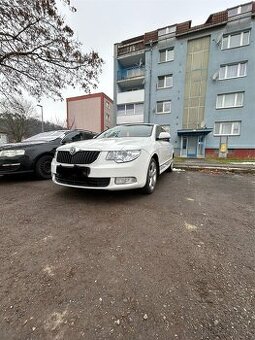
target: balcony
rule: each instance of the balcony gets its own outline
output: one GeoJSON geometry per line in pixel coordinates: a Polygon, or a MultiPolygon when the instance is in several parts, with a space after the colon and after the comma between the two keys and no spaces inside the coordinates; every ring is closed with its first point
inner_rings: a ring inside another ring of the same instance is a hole
{"type": "Polygon", "coordinates": [[[119,124],[136,123],[143,123],[144,121],[144,115],[142,114],[138,114],[140,115],[117,115],[117,122],[115,123],[119,124]]]}
{"type": "MultiPolygon", "coordinates": [[[[119,103],[118,102],[117,109],[117,124],[132,123],[139,123],[144,121],[144,103],[139,101],[135,103],[130,103],[126,102],[125,104],[119,103]]],[[[123,100],[130,100],[130,98],[124,97],[123,96],[123,100]]],[[[131,98],[133,100],[138,98],[131,98]]],[[[133,91],[136,92],[140,92],[138,91],[133,91]]]]}
{"type": "Polygon", "coordinates": [[[142,88],[144,87],[145,69],[144,67],[131,67],[129,68],[123,69],[118,71],[117,76],[117,80],[118,84],[122,90],[127,90],[130,88],[142,88]]]}
{"type": "Polygon", "coordinates": [[[143,88],[142,90],[138,90],[132,91],[121,92],[117,94],[117,105],[131,103],[139,103],[144,102],[144,94],[145,92],[143,88]]]}
{"type": "Polygon", "coordinates": [[[132,67],[130,68],[129,68],[118,71],[117,78],[118,81],[128,80],[136,78],[144,78],[145,74],[145,68],[143,67],[132,67]]]}
{"type": "Polygon", "coordinates": [[[120,65],[125,68],[133,67],[134,65],[138,65],[142,61],[144,65],[145,59],[145,48],[144,41],[142,40],[137,40],[139,41],[134,41],[123,44],[120,44],[117,49],[117,58],[120,65]]]}
{"type": "Polygon", "coordinates": [[[128,54],[133,53],[139,52],[143,50],[144,50],[144,41],[138,41],[140,42],[131,43],[133,44],[128,44],[123,46],[119,46],[118,49],[118,57],[128,54]]]}

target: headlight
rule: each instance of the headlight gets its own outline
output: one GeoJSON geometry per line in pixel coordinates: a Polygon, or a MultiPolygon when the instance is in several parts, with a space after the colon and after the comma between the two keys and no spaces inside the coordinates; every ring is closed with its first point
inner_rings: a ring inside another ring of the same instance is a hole
{"type": "Polygon", "coordinates": [[[140,153],[141,155],[141,150],[123,150],[119,151],[109,151],[106,157],[106,160],[113,160],[118,163],[129,162],[134,160],[139,157],[140,153]]]}
{"type": "Polygon", "coordinates": [[[20,150],[18,149],[16,150],[4,150],[0,151],[0,157],[11,157],[20,156],[25,154],[25,150],[20,149],[20,150]]]}

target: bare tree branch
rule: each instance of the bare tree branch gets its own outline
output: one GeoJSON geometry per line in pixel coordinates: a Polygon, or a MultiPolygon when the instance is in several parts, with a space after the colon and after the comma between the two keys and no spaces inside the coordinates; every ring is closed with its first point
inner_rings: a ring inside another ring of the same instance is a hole
{"type": "MultiPolygon", "coordinates": [[[[0,93],[11,93],[15,92],[20,93],[25,90],[31,95],[38,99],[43,95],[54,98],[61,98],[61,90],[69,84],[74,87],[78,85],[86,92],[96,87],[103,62],[96,52],[92,51],[88,53],[82,52],[81,45],[74,37],[73,31],[65,22],[58,11],[56,0],[12,0],[12,5],[10,6],[9,0],[1,0],[0,7],[0,78],[1,86],[0,93]]],[[[71,10],[75,10],[70,5],[70,0],[62,0],[71,10]]]]}

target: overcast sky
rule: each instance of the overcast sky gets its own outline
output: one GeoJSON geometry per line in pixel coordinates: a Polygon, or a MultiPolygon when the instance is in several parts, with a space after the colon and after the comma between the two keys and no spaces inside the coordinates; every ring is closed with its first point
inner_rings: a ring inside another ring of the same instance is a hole
{"type": "MultiPolygon", "coordinates": [[[[247,2],[239,0],[194,0],[190,1],[186,0],[72,0],[72,4],[76,7],[77,12],[73,13],[68,10],[64,10],[64,14],[69,24],[75,32],[78,38],[83,43],[83,50],[88,51],[93,49],[99,52],[105,63],[99,81],[98,89],[91,93],[100,92],[105,92],[109,97],[113,98],[113,44],[128,39],[165,26],[189,20],[192,20],[192,26],[204,23],[210,14],[247,2]]],[[[42,102],[44,110],[44,114],[45,120],[50,120],[56,123],[56,120],[63,121],[66,119],[66,106],[65,102],[54,102],[45,98],[42,102]]],[[[64,98],[84,94],[78,87],[76,90],[70,89],[63,91],[64,98]]]]}

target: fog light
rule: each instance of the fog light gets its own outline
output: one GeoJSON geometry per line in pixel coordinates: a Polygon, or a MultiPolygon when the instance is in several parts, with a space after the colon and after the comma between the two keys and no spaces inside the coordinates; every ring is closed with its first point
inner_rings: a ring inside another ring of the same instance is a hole
{"type": "Polygon", "coordinates": [[[134,177],[118,177],[116,178],[115,179],[115,183],[116,185],[127,184],[131,184],[137,182],[137,179],[134,177]]]}

